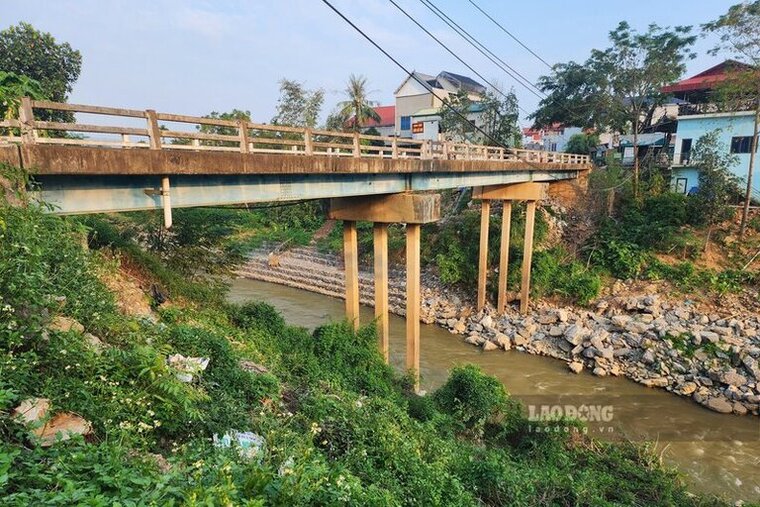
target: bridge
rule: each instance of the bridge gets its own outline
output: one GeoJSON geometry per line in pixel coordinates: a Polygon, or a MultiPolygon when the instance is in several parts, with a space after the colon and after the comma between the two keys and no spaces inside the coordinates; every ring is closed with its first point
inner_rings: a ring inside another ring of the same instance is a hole
{"type": "Polygon", "coordinates": [[[17,117],[0,121],[0,161],[27,170],[39,185],[37,197],[52,205],[55,213],[66,214],[150,210],[163,210],[165,227],[171,227],[173,207],[215,206],[331,198],[330,217],[344,221],[344,249],[346,280],[346,317],[357,327],[359,323],[357,220],[374,222],[376,306],[381,351],[388,356],[387,251],[388,223],[406,223],[407,249],[407,368],[419,371],[420,225],[440,219],[440,197],[433,191],[473,186],[473,196],[482,200],[481,232],[477,308],[486,306],[488,231],[491,201],[504,202],[497,311],[505,310],[510,218],[513,201],[527,201],[525,244],[521,289],[521,311],[527,312],[536,203],[555,188],[574,183],[590,168],[589,156],[449,142],[388,137],[166,113],[144,110],[38,101],[24,97],[17,117]],[[87,117],[99,117],[94,123],[44,121],[38,118],[43,111],[64,111],[87,117]]]}

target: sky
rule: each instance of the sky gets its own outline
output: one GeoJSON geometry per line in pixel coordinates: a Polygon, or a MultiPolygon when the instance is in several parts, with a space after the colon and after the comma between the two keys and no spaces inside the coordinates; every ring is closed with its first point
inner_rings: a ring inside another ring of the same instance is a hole
{"type": "MultiPolygon", "coordinates": [[[[69,102],[195,115],[238,108],[251,111],[254,121],[269,122],[274,115],[282,77],[301,81],[309,88],[322,88],[325,92],[324,116],[342,99],[346,81],[351,73],[367,76],[372,99],[381,104],[393,104],[393,93],[406,75],[319,0],[0,0],[0,29],[24,20],[82,52],[82,70],[69,102]]],[[[739,0],[475,0],[480,6],[548,63],[585,60],[591,49],[608,47],[608,33],[623,19],[642,31],[653,21],[662,26],[695,25],[714,19],[739,0]]],[[[464,74],[482,81],[404,16],[387,0],[330,0],[333,4],[408,68],[434,75],[443,70],[464,74]]],[[[466,0],[433,0],[436,5],[498,56],[533,82],[549,69],[489,21],[466,0]]],[[[513,86],[523,110],[533,111],[539,99],[482,56],[416,0],[396,0],[407,11],[488,80],[508,89],[513,86]]],[[[699,57],[688,62],[687,76],[701,71],[723,60],[706,54],[715,40],[700,37],[695,47],[699,57]]]]}

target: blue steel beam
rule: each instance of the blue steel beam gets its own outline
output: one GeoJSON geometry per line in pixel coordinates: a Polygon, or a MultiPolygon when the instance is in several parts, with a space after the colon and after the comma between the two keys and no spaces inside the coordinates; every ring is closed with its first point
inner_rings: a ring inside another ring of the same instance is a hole
{"type": "MultiPolygon", "coordinates": [[[[378,174],[357,173],[329,174],[192,175],[170,175],[172,208],[228,205],[395,193],[406,191],[423,191],[535,181],[547,182],[576,178],[577,171],[540,171],[526,169],[500,172],[378,174]]],[[[158,209],[162,207],[161,197],[156,193],[161,187],[161,176],[124,175],[104,176],[38,175],[35,179],[41,184],[36,196],[54,206],[54,212],[61,214],[74,214],[158,209]]]]}

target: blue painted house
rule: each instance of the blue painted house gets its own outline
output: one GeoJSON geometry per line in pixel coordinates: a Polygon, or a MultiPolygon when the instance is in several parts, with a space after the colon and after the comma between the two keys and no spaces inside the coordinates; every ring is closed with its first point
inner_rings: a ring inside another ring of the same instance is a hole
{"type": "MultiPolygon", "coordinates": [[[[719,139],[727,151],[735,155],[736,163],[729,169],[737,176],[743,179],[745,186],[748,171],[751,145],[754,131],[754,111],[720,112],[711,99],[713,90],[724,81],[732,70],[744,67],[741,63],[728,60],[701,73],[664,88],[663,92],[672,94],[679,102],[677,120],[677,125],[672,170],[672,183],[674,190],[684,193],[690,193],[698,187],[698,172],[691,164],[691,153],[699,138],[708,133],[717,130],[719,134],[719,139]]],[[[755,198],[760,199],[760,160],[757,160],[752,182],[755,198]]]]}
{"type": "MultiPolygon", "coordinates": [[[[690,165],[691,151],[701,136],[715,130],[719,131],[719,138],[725,149],[736,156],[736,163],[729,169],[736,175],[741,178],[746,185],[752,139],[754,128],[754,112],[750,111],[727,113],[709,113],[678,116],[677,136],[672,169],[672,182],[676,191],[686,193],[690,192],[698,187],[698,171],[690,165]]],[[[753,176],[752,184],[756,198],[760,199],[760,168],[756,167],[753,176]]]]}

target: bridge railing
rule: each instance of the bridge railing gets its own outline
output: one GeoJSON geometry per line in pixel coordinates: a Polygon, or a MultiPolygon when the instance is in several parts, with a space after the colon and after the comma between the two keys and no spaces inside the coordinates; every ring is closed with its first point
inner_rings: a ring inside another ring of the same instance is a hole
{"type": "Polygon", "coordinates": [[[506,148],[457,142],[413,139],[255,123],[247,121],[191,116],[152,111],[32,100],[24,97],[17,118],[0,121],[0,141],[33,144],[75,145],[133,149],[169,149],[207,151],[223,151],[247,153],[298,154],[317,156],[402,159],[407,158],[457,160],[478,160],[585,165],[591,164],[589,156],[564,153],[506,148]],[[62,111],[115,118],[118,125],[109,125],[39,120],[35,113],[41,111],[62,111]]]}

